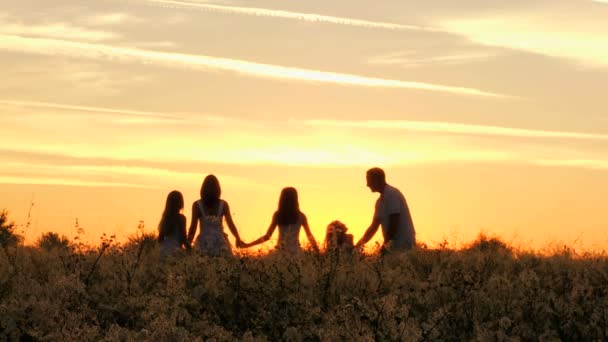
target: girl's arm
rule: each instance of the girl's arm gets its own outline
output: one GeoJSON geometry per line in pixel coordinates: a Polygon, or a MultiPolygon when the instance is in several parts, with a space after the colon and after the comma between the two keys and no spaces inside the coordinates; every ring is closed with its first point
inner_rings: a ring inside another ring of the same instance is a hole
{"type": "Polygon", "coordinates": [[[186,218],[184,215],[180,215],[179,235],[180,239],[180,245],[185,247],[188,249],[190,248],[190,244],[188,243],[188,239],[186,233],[186,218]]]}
{"type": "Polygon", "coordinates": [[[233,221],[228,203],[225,200],[224,203],[225,203],[223,215],[225,218],[229,229],[235,238],[237,247],[239,247],[243,246],[243,242],[240,237],[237,229],[233,221]]]}
{"type": "Polygon", "coordinates": [[[200,213],[198,209],[197,202],[194,202],[192,208],[192,217],[190,227],[188,233],[187,240],[188,238],[188,243],[191,243],[193,241],[195,233],[196,233],[197,225],[200,215],[200,213]]]}
{"type": "Polygon", "coordinates": [[[276,218],[277,214],[275,213],[272,218],[272,220],[267,230],[266,234],[250,243],[246,244],[245,243],[245,247],[251,247],[264,242],[268,241],[274,232],[276,228],[277,224],[277,220],[276,218]]]}
{"type": "Polygon", "coordinates": [[[316,253],[319,253],[319,249],[315,239],[311,232],[310,228],[308,224],[307,218],[303,213],[301,214],[302,224],[308,239],[313,249],[316,253]]]}

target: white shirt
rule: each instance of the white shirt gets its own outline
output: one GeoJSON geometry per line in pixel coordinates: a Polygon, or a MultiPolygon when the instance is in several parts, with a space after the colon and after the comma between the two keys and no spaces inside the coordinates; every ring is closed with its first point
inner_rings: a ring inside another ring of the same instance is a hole
{"type": "Polygon", "coordinates": [[[410,249],[414,247],[416,243],[415,236],[415,231],[408,205],[403,195],[398,189],[387,184],[383,192],[376,202],[374,217],[380,220],[383,236],[386,242],[390,221],[391,214],[399,214],[399,219],[397,231],[392,241],[392,249],[399,250],[410,249]]]}

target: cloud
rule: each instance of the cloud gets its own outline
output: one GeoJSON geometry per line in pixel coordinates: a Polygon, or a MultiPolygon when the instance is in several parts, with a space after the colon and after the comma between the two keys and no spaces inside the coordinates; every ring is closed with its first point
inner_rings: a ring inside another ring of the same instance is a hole
{"type": "MultiPolygon", "coordinates": [[[[15,111],[16,119],[4,116],[2,134],[6,139],[8,150],[0,150],[0,159],[19,160],[29,164],[76,166],[83,173],[91,167],[103,174],[99,167],[111,167],[114,173],[164,174],[160,170],[167,170],[184,175],[195,170],[206,169],[207,163],[248,166],[259,165],[334,166],[401,165],[428,163],[473,162],[528,163],[558,155],[560,160],[574,160],[573,152],[563,148],[573,141],[608,141],[608,135],[578,132],[541,130],[445,122],[394,120],[308,120],[286,119],[269,125],[261,120],[241,118],[209,117],[194,113],[162,113],[48,103],[0,100],[0,106],[7,102],[9,106],[28,104],[34,110],[15,111]],[[162,131],[152,129],[126,130],[124,135],[118,126],[109,128],[99,118],[81,115],[82,111],[106,115],[138,119],[143,115],[142,120],[157,120],[162,131]],[[497,143],[479,144],[479,140],[469,140],[469,136],[542,139],[536,147],[527,140],[525,150],[519,145],[497,143]],[[170,133],[166,128],[174,117],[182,120],[176,133],[170,133]],[[76,117],[66,120],[59,117],[64,112],[75,112],[76,117]],[[422,132],[415,139],[399,130],[422,132]],[[567,140],[548,146],[545,139],[567,140]],[[79,136],[87,142],[74,146],[74,139],[79,136]],[[391,138],[389,144],[379,136],[391,138]],[[392,130],[388,135],[381,130],[392,130]],[[109,132],[115,136],[108,140],[109,132]],[[450,135],[463,135],[461,139],[450,135]],[[359,140],[362,135],[370,139],[359,140]],[[165,164],[160,160],[173,160],[165,164]],[[562,152],[555,151],[561,145],[562,152]],[[200,139],[202,131],[205,139],[200,139]]],[[[594,159],[590,151],[584,151],[581,159],[594,159]]],[[[66,170],[54,173],[65,174],[66,170]]],[[[579,166],[590,168],[587,164],[579,166]]]]}
{"type": "Polygon", "coordinates": [[[590,159],[566,159],[562,160],[552,159],[539,159],[534,161],[533,160],[533,164],[541,166],[560,167],[567,167],[582,168],[594,170],[608,170],[608,161],[604,160],[590,159]]]}
{"type": "Polygon", "coordinates": [[[10,56],[2,76],[4,86],[14,89],[24,89],[26,93],[14,92],[0,93],[0,99],[10,97],[28,98],[32,94],[48,93],[49,90],[70,89],[71,93],[70,98],[85,98],[92,94],[98,97],[108,98],[121,93],[127,87],[138,87],[153,82],[156,76],[150,73],[126,73],[119,68],[109,68],[103,63],[92,60],[76,60],[72,58],[44,58],[44,61],[24,63],[22,56],[10,56]]]}
{"type": "Polygon", "coordinates": [[[368,59],[367,63],[374,65],[386,65],[404,67],[414,67],[428,65],[435,65],[439,64],[444,65],[455,65],[484,60],[495,56],[497,54],[485,52],[472,53],[464,52],[432,56],[419,56],[412,52],[396,52],[387,54],[375,56],[368,59]]]}
{"type": "Polygon", "coordinates": [[[524,138],[549,138],[599,140],[608,140],[608,135],[576,132],[538,130],[481,125],[459,123],[420,121],[392,120],[378,120],[356,121],[334,120],[306,120],[305,123],[314,126],[319,126],[342,127],[372,129],[401,130],[401,129],[424,132],[473,135],[485,135],[524,138]]]}
{"type": "Polygon", "coordinates": [[[571,59],[587,66],[602,67],[608,66],[608,37],[606,33],[608,29],[603,18],[596,21],[591,18],[579,19],[579,21],[554,18],[549,22],[543,17],[523,16],[504,17],[447,20],[439,23],[440,27],[449,32],[465,36],[473,42],[487,46],[499,47],[529,52],[552,57],[571,59]]]}
{"type": "Polygon", "coordinates": [[[36,36],[54,38],[73,40],[77,40],[94,42],[103,41],[119,38],[120,36],[113,32],[94,30],[89,29],[72,25],[72,24],[60,22],[44,24],[45,25],[26,25],[4,22],[0,16],[0,35],[13,35],[36,36]]]}
{"type": "Polygon", "coordinates": [[[57,109],[69,111],[81,112],[100,113],[115,116],[126,117],[134,119],[151,119],[165,121],[182,121],[185,119],[179,116],[155,112],[140,111],[124,109],[117,109],[101,107],[84,106],[63,104],[43,102],[8,100],[0,99],[0,106],[25,107],[32,107],[50,109],[57,109]]]}
{"type": "Polygon", "coordinates": [[[86,180],[62,177],[29,176],[11,175],[6,175],[0,174],[0,184],[17,184],[40,185],[50,185],[73,186],[96,187],[116,187],[139,188],[156,188],[157,186],[144,185],[140,184],[135,184],[120,182],[110,182],[86,180]]]}
{"type": "Polygon", "coordinates": [[[229,71],[251,76],[285,80],[291,80],[360,86],[411,89],[473,96],[490,97],[506,97],[506,96],[473,88],[449,86],[427,83],[368,77],[364,76],[266,64],[226,58],[176,53],[163,52],[98,44],[76,42],[64,40],[36,38],[32,38],[10,35],[0,35],[0,50],[56,56],[63,56],[85,58],[100,60],[142,61],[168,67],[182,67],[192,69],[229,71]]]}
{"type": "MultiPolygon", "coordinates": [[[[225,125],[237,126],[247,129],[255,127],[264,127],[268,124],[246,119],[237,119],[224,116],[190,112],[159,112],[135,110],[122,108],[110,108],[34,101],[12,100],[0,99],[0,113],[6,116],[0,118],[0,123],[5,124],[19,122],[28,124],[28,126],[42,128],[54,127],[60,121],[67,120],[60,126],[66,129],[85,129],[90,132],[96,129],[90,126],[92,121],[100,124],[106,122],[121,125],[153,125],[164,129],[169,125],[177,129],[199,129],[205,127],[225,125]]],[[[98,125],[97,128],[103,130],[108,127],[98,125]]]]}
{"type": "Polygon", "coordinates": [[[102,26],[109,25],[115,25],[127,23],[141,23],[142,19],[126,13],[115,12],[117,13],[109,13],[91,16],[87,18],[86,22],[91,25],[98,25],[102,26]]]}
{"type": "Polygon", "coordinates": [[[176,48],[180,45],[176,42],[172,41],[141,41],[137,42],[135,42],[132,44],[140,47],[153,48],[176,48]]]}
{"type": "Polygon", "coordinates": [[[420,26],[398,24],[341,17],[324,15],[312,13],[307,13],[261,8],[233,6],[172,0],[145,0],[145,1],[162,5],[166,7],[190,9],[195,9],[204,11],[268,17],[298,20],[310,22],[328,23],[342,25],[372,28],[396,30],[436,31],[434,29],[420,26]]]}
{"type": "Polygon", "coordinates": [[[267,186],[253,181],[245,177],[231,175],[220,171],[227,168],[219,164],[211,164],[207,162],[177,161],[170,162],[129,159],[86,157],[77,157],[64,154],[20,150],[0,149],[0,183],[25,184],[72,185],[87,186],[111,186],[145,188],[158,188],[179,182],[184,183],[198,183],[206,174],[200,170],[216,169],[222,176],[222,181],[231,184],[253,188],[267,188],[267,186]]]}

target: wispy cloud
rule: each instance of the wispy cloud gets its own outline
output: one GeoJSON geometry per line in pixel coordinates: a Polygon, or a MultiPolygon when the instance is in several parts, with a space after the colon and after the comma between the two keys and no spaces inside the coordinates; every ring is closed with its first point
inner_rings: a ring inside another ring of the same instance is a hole
{"type": "Polygon", "coordinates": [[[342,25],[395,30],[436,31],[432,28],[413,25],[407,25],[342,17],[325,15],[312,13],[306,13],[272,9],[249,7],[218,5],[219,4],[198,3],[185,1],[167,0],[144,0],[148,2],[159,4],[167,7],[191,9],[206,11],[237,14],[288,19],[298,20],[312,22],[328,23],[342,25]]]}
{"type": "MultiPolygon", "coordinates": [[[[44,126],[62,119],[67,119],[73,126],[79,122],[85,126],[89,125],[91,120],[98,120],[102,117],[107,118],[109,122],[119,124],[147,124],[153,124],[162,127],[170,124],[174,127],[204,127],[224,125],[241,126],[245,128],[258,127],[267,127],[267,124],[247,119],[239,119],[218,115],[195,112],[159,112],[135,110],[130,109],[77,105],[62,103],[0,99],[0,114],[14,115],[17,119],[12,121],[35,122],[37,126],[44,126]],[[92,119],[88,119],[82,113],[91,113],[95,115],[92,119]]],[[[1,123],[4,118],[0,118],[1,123]]]]}
{"type": "Polygon", "coordinates": [[[523,16],[519,17],[508,17],[482,18],[447,20],[438,25],[447,32],[463,35],[472,41],[481,45],[514,49],[552,57],[571,59],[587,66],[608,66],[608,36],[606,32],[607,27],[604,18],[598,19],[588,18],[584,21],[576,21],[553,19],[548,23],[544,17],[523,16]]]}
{"type": "Polygon", "coordinates": [[[444,122],[414,121],[400,120],[380,120],[358,121],[322,120],[306,120],[305,124],[316,126],[324,126],[390,130],[401,129],[424,132],[457,134],[501,136],[509,137],[530,138],[551,138],[574,139],[601,140],[608,140],[608,135],[588,133],[540,130],[481,125],[444,122]]]}
{"type": "Polygon", "coordinates": [[[87,23],[93,25],[115,25],[127,23],[140,23],[143,19],[134,16],[126,13],[117,12],[115,13],[110,13],[102,14],[91,16],[86,19],[87,23]]]}
{"type": "Polygon", "coordinates": [[[566,159],[562,160],[554,159],[539,159],[534,161],[533,160],[533,164],[541,166],[562,167],[569,167],[582,168],[594,170],[608,170],[608,161],[604,160],[590,159],[566,159]]]}
{"type": "Polygon", "coordinates": [[[139,41],[132,44],[142,48],[140,47],[150,48],[154,48],[173,49],[178,47],[180,45],[176,42],[172,41],[139,41]]]}
{"type": "Polygon", "coordinates": [[[392,53],[372,57],[367,60],[367,64],[378,65],[387,65],[407,68],[428,65],[434,65],[438,64],[445,65],[455,65],[484,60],[495,56],[495,54],[486,52],[472,53],[465,52],[431,56],[421,56],[412,52],[396,52],[392,53]]]}
{"type": "Polygon", "coordinates": [[[98,44],[76,42],[64,40],[22,37],[13,35],[0,35],[0,50],[4,50],[28,53],[108,60],[143,61],[169,67],[183,67],[193,69],[230,71],[246,75],[266,78],[315,82],[372,87],[379,87],[411,89],[475,96],[490,97],[508,97],[503,95],[473,88],[449,86],[436,84],[369,77],[351,74],[339,73],[258,63],[234,59],[197,55],[163,52],[98,44]]]}
{"type": "Polygon", "coordinates": [[[254,181],[246,177],[237,176],[218,171],[227,168],[219,164],[211,164],[207,162],[178,161],[168,162],[132,159],[98,158],[93,156],[85,157],[76,157],[65,154],[48,153],[23,150],[0,149],[0,183],[99,186],[113,186],[143,188],[155,188],[177,183],[183,183],[188,184],[197,183],[206,175],[201,170],[215,169],[222,174],[223,182],[251,188],[267,188],[267,186],[254,181]]]}
{"type": "Polygon", "coordinates": [[[51,109],[57,109],[70,111],[99,113],[115,115],[116,116],[146,119],[155,119],[169,121],[181,121],[185,118],[174,115],[155,112],[140,111],[124,109],[118,109],[99,107],[84,106],[64,104],[44,102],[28,101],[8,100],[0,99],[0,105],[8,106],[31,107],[51,109]]]}
{"type": "Polygon", "coordinates": [[[139,188],[157,188],[157,186],[144,185],[119,182],[109,182],[99,181],[81,180],[72,178],[54,177],[32,176],[18,176],[4,175],[0,174],[0,184],[18,184],[41,185],[50,185],[73,186],[96,187],[116,187],[139,188]]]}
{"type": "Polygon", "coordinates": [[[43,37],[96,42],[119,38],[120,36],[113,32],[89,29],[62,22],[50,23],[42,25],[25,25],[18,23],[4,22],[0,16],[0,34],[5,35],[18,35],[43,37]]]}
{"type": "MultiPolygon", "coordinates": [[[[8,56],[8,62],[5,66],[2,76],[4,87],[27,89],[22,95],[11,93],[12,98],[29,99],[30,95],[44,93],[51,89],[59,90],[57,87],[64,87],[69,83],[71,90],[78,90],[71,95],[72,100],[93,94],[98,97],[103,97],[107,98],[121,93],[127,87],[139,87],[154,81],[155,75],[148,73],[127,73],[119,69],[109,68],[103,63],[93,60],[76,60],[72,58],[46,58],[44,62],[34,63],[22,63],[19,56],[8,56]]],[[[7,99],[9,94],[0,94],[0,99],[7,99]]]]}

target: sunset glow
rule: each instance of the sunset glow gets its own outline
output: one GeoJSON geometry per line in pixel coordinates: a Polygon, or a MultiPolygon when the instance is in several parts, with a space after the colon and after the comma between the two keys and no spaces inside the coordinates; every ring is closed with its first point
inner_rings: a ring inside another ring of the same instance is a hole
{"type": "Polygon", "coordinates": [[[476,1],[427,4],[410,1],[387,2],[381,6],[372,1],[292,2],[277,1],[101,0],[85,6],[75,0],[52,5],[41,0],[27,0],[0,4],[0,59],[3,69],[0,91],[0,205],[21,228],[30,222],[25,233],[28,244],[51,229],[72,238],[76,218],[86,229],[86,238],[96,242],[103,233],[117,234],[121,240],[136,232],[141,219],[150,233],[155,231],[168,193],[175,189],[185,194],[184,214],[190,219],[192,202],[198,199],[203,177],[216,174],[245,242],[264,234],[283,187],[294,186],[317,240],[322,241],[327,224],[336,219],[345,222],[358,241],[370,222],[377,195],[366,188],[365,171],[375,165],[386,170],[388,182],[401,190],[409,202],[419,242],[432,246],[446,239],[455,245],[468,242],[484,231],[519,245],[542,248],[550,244],[577,244],[580,248],[608,249],[608,213],[603,207],[608,189],[608,120],[605,101],[608,76],[608,5],[605,1],[508,2],[476,1]]]}

